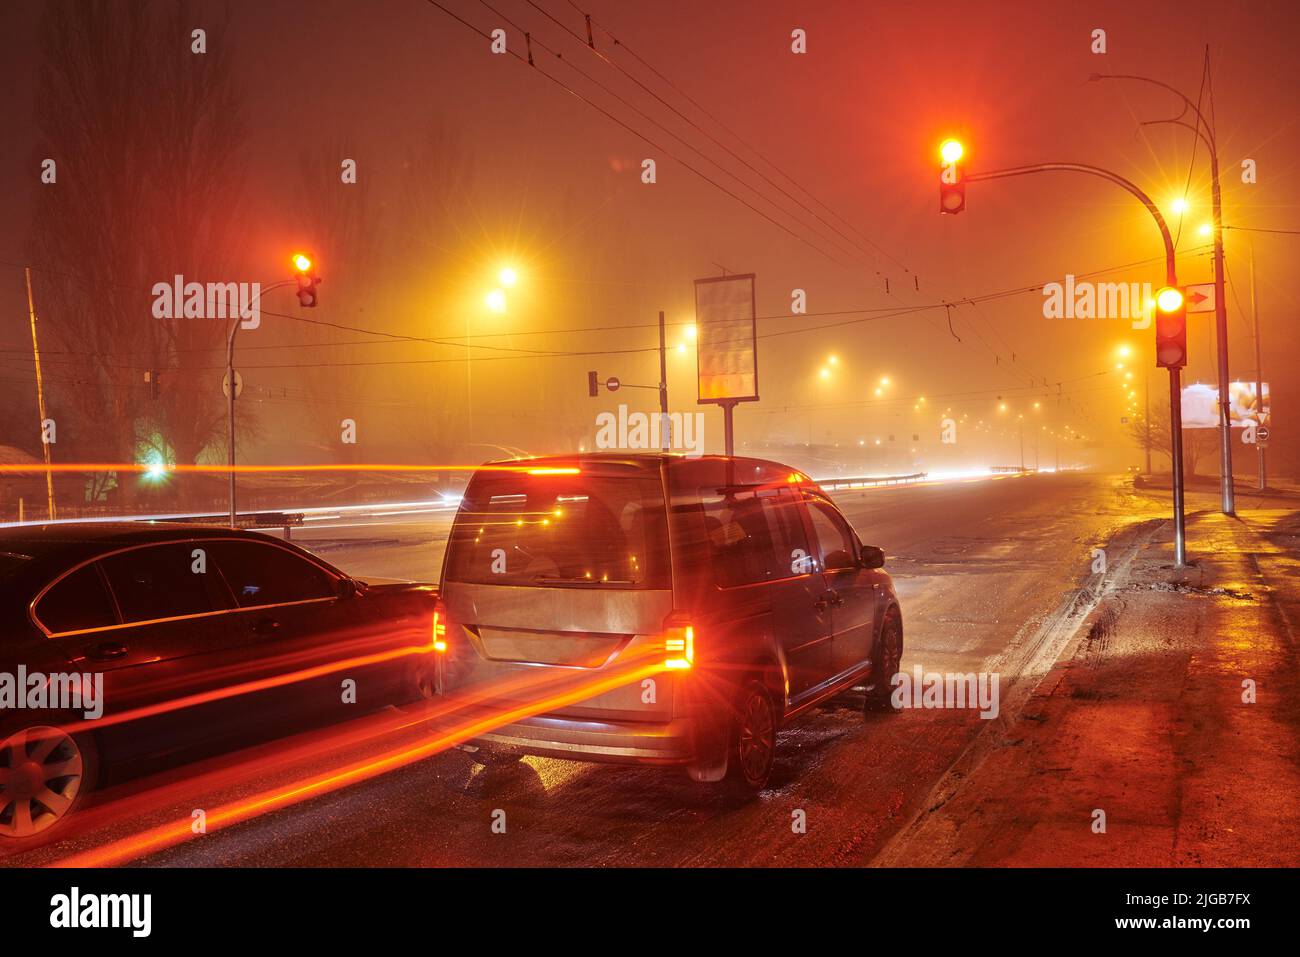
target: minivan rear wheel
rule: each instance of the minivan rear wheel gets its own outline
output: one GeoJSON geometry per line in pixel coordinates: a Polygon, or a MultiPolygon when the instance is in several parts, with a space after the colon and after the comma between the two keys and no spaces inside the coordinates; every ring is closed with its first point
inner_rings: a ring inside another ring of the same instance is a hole
{"type": "Polygon", "coordinates": [[[774,763],[776,743],[777,717],[775,705],[770,694],[758,680],[749,680],[740,693],[734,725],[728,763],[727,782],[730,790],[742,794],[752,794],[762,790],[768,783],[774,763]]]}
{"type": "Polygon", "coordinates": [[[902,645],[903,637],[901,620],[896,611],[891,610],[883,622],[878,645],[877,662],[870,687],[866,695],[865,709],[868,713],[877,712],[891,712],[895,710],[891,699],[894,687],[893,680],[901,665],[902,645]]]}

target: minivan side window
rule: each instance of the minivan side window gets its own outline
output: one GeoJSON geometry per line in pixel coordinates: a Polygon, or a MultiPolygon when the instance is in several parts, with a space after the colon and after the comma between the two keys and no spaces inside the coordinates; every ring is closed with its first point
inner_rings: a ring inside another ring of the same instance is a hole
{"type": "Polygon", "coordinates": [[[857,561],[857,556],[853,533],[841,515],[831,504],[810,494],[807,499],[808,511],[820,549],[824,570],[829,572],[854,567],[857,561]]]}
{"type": "Polygon", "coordinates": [[[50,633],[54,634],[95,629],[117,624],[116,610],[94,563],[84,566],[59,580],[46,592],[34,609],[35,618],[50,633]]]}
{"type": "Polygon", "coordinates": [[[784,488],[754,488],[750,489],[702,490],[702,502],[705,514],[705,529],[711,554],[715,583],[722,588],[790,578],[812,570],[806,566],[807,542],[798,513],[798,503],[792,492],[784,488]]]}
{"type": "Polygon", "coordinates": [[[162,544],[132,549],[103,557],[100,561],[125,623],[142,622],[200,614],[224,609],[228,604],[217,576],[193,571],[192,542],[162,544]]]}
{"type": "Polygon", "coordinates": [[[239,607],[243,608],[328,598],[335,595],[332,577],[316,564],[284,548],[259,541],[215,541],[204,545],[225,577],[239,607]]]}

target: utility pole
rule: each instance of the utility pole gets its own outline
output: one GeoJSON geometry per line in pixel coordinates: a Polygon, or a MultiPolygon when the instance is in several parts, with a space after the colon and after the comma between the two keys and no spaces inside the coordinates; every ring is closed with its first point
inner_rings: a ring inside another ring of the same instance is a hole
{"type": "Polygon", "coordinates": [[[1221,463],[1221,511],[1227,515],[1235,515],[1235,495],[1232,470],[1232,431],[1230,417],[1228,341],[1222,217],[1218,154],[1213,131],[1209,130],[1209,145],[1211,160],[1214,245],[1214,264],[1216,299],[1215,314],[1219,390],[1221,463]]]}
{"type": "Polygon", "coordinates": [[[661,310],[658,314],[659,356],[660,375],[659,379],[660,425],[661,451],[668,452],[671,447],[671,422],[668,409],[668,396],[666,354],[665,313],[661,310]]]}
{"type": "Polygon", "coordinates": [[[55,502],[52,478],[50,443],[47,439],[45,426],[47,419],[43,388],[43,382],[36,325],[37,319],[35,311],[30,275],[30,267],[25,267],[25,275],[33,349],[42,445],[46,476],[47,494],[47,509],[48,519],[52,521],[56,518],[55,502]]]}
{"type": "MultiPolygon", "coordinates": [[[[1258,306],[1253,240],[1250,244],[1250,269],[1251,299],[1254,327],[1254,343],[1256,363],[1256,415],[1262,425],[1264,404],[1259,312],[1258,306]]],[[[1258,489],[1266,489],[1266,454],[1265,443],[1259,441],[1257,434],[1256,441],[1258,468],[1258,489]]]]}

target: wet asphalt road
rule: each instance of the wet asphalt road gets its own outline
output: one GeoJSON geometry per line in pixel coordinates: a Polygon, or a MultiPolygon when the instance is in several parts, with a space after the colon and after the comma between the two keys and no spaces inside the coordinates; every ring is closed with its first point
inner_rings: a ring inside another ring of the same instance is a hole
{"type": "MultiPolygon", "coordinates": [[[[530,757],[515,765],[484,768],[456,748],[137,858],[144,865],[344,866],[695,865],[868,865],[923,804],[931,789],[985,724],[974,711],[915,710],[865,717],[855,696],[847,695],[782,732],[771,786],[754,800],[734,801],[672,769],[626,768],[530,757]],[[791,825],[805,819],[804,834],[791,825]]],[[[1157,498],[1140,496],[1117,478],[1062,474],[847,492],[836,497],[865,542],[883,546],[902,601],[906,634],[903,670],[1000,671],[1005,701],[1020,672],[1041,673],[1061,611],[1075,603],[1091,572],[1092,549],[1144,518],[1163,518],[1166,506],[1157,498]]],[[[127,838],[153,825],[189,820],[195,808],[208,812],[389,750],[426,741],[427,726],[420,716],[387,711],[331,730],[284,740],[187,767],[163,779],[140,780],[109,794],[79,836],[6,862],[40,864],[127,838]]],[[[358,576],[436,577],[450,512],[303,530],[293,538],[358,576]]]]}

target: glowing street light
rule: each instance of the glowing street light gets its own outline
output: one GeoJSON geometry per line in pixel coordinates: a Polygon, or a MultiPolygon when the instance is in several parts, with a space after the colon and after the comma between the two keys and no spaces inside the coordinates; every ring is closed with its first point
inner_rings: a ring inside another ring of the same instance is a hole
{"type": "Polygon", "coordinates": [[[495,313],[502,314],[506,312],[507,304],[506,295],[503,289],[494,289],[485,296],[485,303],[488,308],[495,313]]]}
{"type": "Polygon", "coordinates": [[[517,271],[512,267],[506,266],[501,269],[498,276],[499,280],[503,286],[510,287],[514,286],[518,279],[517,271]]]}
{"type": "Polygon", "coordinates": [[[295,269],[301,273],[306,273],[311,270],[313,263],[311,258],[307,254],[299,252],[292,257],[292,262],[295,269]]]}
{"type": "Polygon", "coordinates": [[[1185,197],[1177,197],[1172,200],[1171,207],[1172,211],[1177,215],[1181,215],[1185,213],[1189,207],[1189,203],[1185,197]]]}

